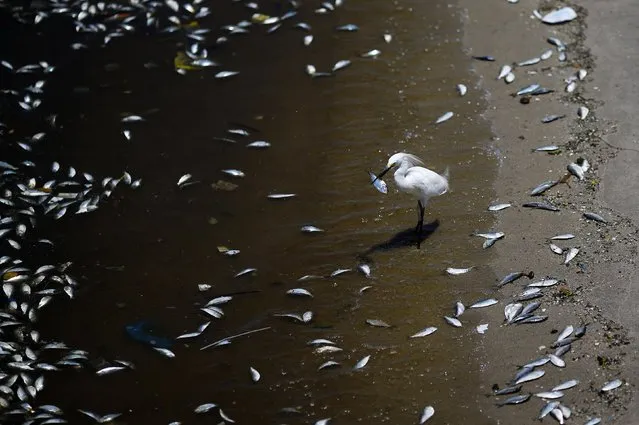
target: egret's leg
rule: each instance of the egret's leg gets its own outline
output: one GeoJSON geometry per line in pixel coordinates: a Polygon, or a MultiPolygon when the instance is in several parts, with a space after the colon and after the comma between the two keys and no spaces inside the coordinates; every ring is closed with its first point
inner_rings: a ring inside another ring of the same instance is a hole
{"type": "Polygon", "coordinates": [[[417,246],[419,250],[421,243],[421,236],[423,229],[423,223],[425,208],[422,204],[421,201],[418,201],[418,221],[416,230],[417,236],[417,246]]]}

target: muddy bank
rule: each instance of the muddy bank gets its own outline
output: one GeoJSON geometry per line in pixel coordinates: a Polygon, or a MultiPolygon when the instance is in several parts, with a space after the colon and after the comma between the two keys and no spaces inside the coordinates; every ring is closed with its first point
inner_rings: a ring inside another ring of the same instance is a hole
{"type": "MultiPolygon", "coordinates": [[[[602,186],[607,187],[605,175],[623,175],[627,172],[618,162],[627,155],[606,143],[605,135],[610,131],[610,119],[620,119],[624,116],[602,119],[601,115],[614,95],[606,91],[612,84],[602,85],[600,81],[615,81],[609,70],[625,68],[605,58],[606,66],[600,69],[601,56],[592,54],[590,48],[598,43],[592,28],[606,28],[605,19],[599,14],[588,13],[590,8],[575,7],[580,17],[575,21],[557,26],[546,26],[531,14],[537,3],[492,2],[490,6],[461,1],[466,11],[464,40],[470,54],[496,56],[496,63],[476,62],[475,67],[488,106],[484,116],[492,123],[496,154],[501,164],[495,188],[499,202],[511,202],[514,206],[497,214],[497,229],[506,233],[506,238],[495,247],[498,257],[493,266],[498,277],[520,270],[533,270],[537,278],[552,276],[564,281],[546,291],[540,309],[549,320],[537,325],[505,326],[494,329],[485,340],[486,358],[486,389],[495,384],[502,386],[511,379],[519,366],[554,351],[549,348],[566,325],[588,324],[588,335],[572,344],[572,349],[564,355],[565,369],[546,364],[544,378],[526,385],[526,392],[546,391],[567,379],[578,379],[581,383],[560,400],[573,411],[571,422],[584,423],[589,418],[600,417],[606,422],[634,423],[634,379],[637,362],[634,335],[636,326],[627,313],[635,301],[628,299],[635,287],[634,268],[638,229],[620,205],[629,206],[622,191],[613,189],[602,192],[602,186]],[[566,166],[580,157],[586,158],[592,166],[582,181],[571,178],[568,185],[558,184],[539,197],[530,197],[529,192],[542,182],[559,179],[567,173],[566,166]],[[536,65],[515,68],[516,79],[510,86],[496,79],[501,66],[537,57],[549,48],[553,49],[553,57],[536,65]],[[563,265],[565,256],[553,253],[549,247],[551,236],[573,233],[574,239],[555,243],[563,249],[579,247],[579,254],[567,265],[563,265]],[[532,83],[538,83],[555,92],[532,98],[525,104],[511,94],[532,83]],[[612,395],[604,395],[598,391],[604,383],[616,378],[629,382],[612,395]],[[557,37],[566,43],[567,62],[558,61],[558,51],[546,41],[548,37],[557,37]],[[546,200],[560,209],[556,212],[524,208],[522,203],[546,200]],[[585,70],[589,73],[572,94],[566,92],[567,81],[580,70],[585,70]],[[594,212],[606,218],[607,225],[584,219],[583,212],[594,212]],[[531,150],[546,145],[557,145],[561,149],[552,155],[531,150]],[[576,115],[579,106],[589,107],[590,114],[582,120],[576,115]],[[546,125],[541,120],[551,114],[566,116],[546,125]]],[[[490,406],[486,413],[497,422],[514,418],[525,423],[536,418],[544,403],[534,397],[524,405],[500,410],[490,406]]],[[[523,291],[527,282],[518,281],[497,291],[508,301],[523,291]]],[[[611,47],[610,51],[625,51],[621,46],[611,47]]],[[[626,33],[632,29],[625,25],[619,32],[626,33]]],[[[503,313],[494,310],[496,320],[503,313]]]]}

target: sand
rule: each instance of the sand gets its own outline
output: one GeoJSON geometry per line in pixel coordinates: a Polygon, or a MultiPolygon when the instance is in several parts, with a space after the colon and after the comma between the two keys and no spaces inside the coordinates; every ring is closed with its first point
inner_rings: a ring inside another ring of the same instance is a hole
{"type": "MultiPolygon", "coordinates": [[[[512,202],[514,207],[496,213],[495,230],[506,232],[506,237],[494,245],[497,256],[492,266],[498,278],[512,271],[535,271],[535,281],[549,275],[566,281],[547,290],[538,313],[550,317],[541,324],[501,326],[487,331],[483,349],[485,383],[483,390],[488,393],[494,383],[502,387],[514,376],[518,366],[555,351],[548,348],[567,325],[589,324],[586,336],[572,345],[572,350],[564,356],[566,367],[561,368],[548,364],[542,367],[547,372],[543,378],[525,385],[523,391],[534,393],[547,390],[569,378],[581,381],[560,400],[574,412],[568,423],[582,424],[592,417],[601,417],[604,423],[639,424],[639,410],[633,395],[638,363],[635,337],[639,328],[636,263],[639,214],[639,172],[633,164],[639,154],[637,136],[639,125],[633,116],[639,87],[632,83],[638,46],[633,40],[639,9],[639,4],[626,0],[616,3],[589,1],[577,8],[578,19],[568,24],[548,26],[531,15],[539,3],[524,1],[514,4],[503,1],[482,2],[461,0],[460,5],[464,15],[464,43],[470,55],[493,55],[496,62],[473,62],[479,84],[474,89],[485,93],[485,117],[491,124],[494,136],[491,146],[500,162],[495,201],[512,202]],[[538,197],[530,197],[530,189],[545,181],[558,179],[566,174],[566,166],[580,157],[586,158],[592,166],[582,182],[572,177],[568,185],[560,184],[538,197]],[[509,85],[496,79],[501,66],[536,57],[549,48],[553,48],[553,57],[536,65],[516,68],[516,81],[509,85]],[[579,247],[580,253],[566,266],[563,257],[549,250],[549,237],[573,232],[575,239],[556,243],[563,248],[579,247]],[[534,97],[526,105],[510,94],[532,83],[553,89],[555,93],[534,97]],[[588,70],[588,74],[573,93],[565,93],[566,80],[580,69],[588,70]],[[558,62],[557,49],[545,40],[550,36],[559,38],[568,45],[566,62],[558,62]],[[559,213],[521,207],[524,202],[547,200],[559,208],[559,213]],[[617,377],[629,383],[607,395],[598,391],[604,383],[617,377]],[[560,154],[533,153],[531,149],[546,145],[561,145],[560,154]],[[585,211],[598,213],[608,221],[606,225],[583,218],[585,211]],[[540,119],[549,114],[565,114],[566,118],[544,125],[540,119]],[[584,121],[577,117],[578,106],[587,106],[591,112],[584,121]]],[[[524,405],[495,408],[493,398],[486,398],[485,413],[497,423],[532,423],[545,402],[534,397],[524,405]]],[[[496,291],[507,302],[523,290],[529,279],[523,278],[496,291]]],[[[546,12],[558,3],[548,4],[539,8],[546,12]]],[[[503,317],[501,308],[490,313],[503,317]]]]}

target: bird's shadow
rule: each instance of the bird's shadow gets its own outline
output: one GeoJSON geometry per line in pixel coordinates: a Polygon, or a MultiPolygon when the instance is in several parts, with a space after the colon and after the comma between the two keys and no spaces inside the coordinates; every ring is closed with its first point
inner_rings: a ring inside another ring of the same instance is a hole
{"type": "Polygon", "coordinates": [[[376,252],[402,248],[412,246],[418,247],[438,229],[440,223],[438,219],[437,219],[432,222],[424,225],[421,234],[417,235],[414,227],[409,228],[401,231],[396,234],[391,238],[373,246],[360,255],[363,259],[376,252]]]}

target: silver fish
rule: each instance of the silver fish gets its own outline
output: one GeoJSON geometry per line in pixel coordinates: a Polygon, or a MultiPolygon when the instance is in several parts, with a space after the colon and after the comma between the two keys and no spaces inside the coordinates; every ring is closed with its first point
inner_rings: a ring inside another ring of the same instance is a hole
{"type": "Polygon", "coordinates": [[[225,169],[220,171],[230,176],[240,178],[245,177],[245,173],[240,170],[234,169],[225,169]]]}
{"type": "Polygon", "coordinates": [[[542,123],[549,123],[565,118],[566,115],[548,115],[542,118],[542,123]]]}
{"type": "Polygon", "coordinates": [[[331,345],[324,345],[326,346],[321,346],[316,348],[314,351],[315,354],[320,354],[333,353],[343,351],[343,349],[342,348],[331,345]]]}
{"type": "Polygon", "coordinates": [[[367,319],[366,322],[368,324],[375,327],[382,327],[386,328],[390,327],[390,325],[382,320],[378,319],[367,319]]]}
{"type": "Polygon", "coordinates": [[[463,84],[458,84],[456,87],[458,92],[460,96],[464,96],[467,92],[467,86],[463,84]]]}
{"type": "Polygon", "coordinates": [[[534,370],[522,376],[514,382],[515,385],[535,380],[540,378],[544,376],[546,372],[542,369],[538,369],[540,370],[534,370]]]}
{"type": "Polygon", "coordinates": [[[519,395],[513,396],[503,401],[497,403],[497,406],[501,407],[502,406],[506,405],[521,404],[529,400],[531,396],[530,394],[521,394],[523,395],[519,395]]]}
{"type": "Polygon", "coordinates": [[[355,370],[359,370],[365,367],[368,363],[371,357],[372,356],[368,355],[366,356],[357,362],[353,369],[355,370]]]}
{"type": "Polygon", "coordinates": [[[532,93],[533,92],[541,87],[540,84],[532,84],[530,85],[525,87],[516,92],[516,96],[520,96],[532,93]]]}
{"type": "Polygon", "coordinates": [[[410,336],[410,338],[418,338],[430,335],[435,332],[436,332],[438,328],[436,327],[428,327],[410,336]]]}
{"type": "Polygon", "coordinates": [[[333,65],[332,72],[335,72],[344,68],[350,65],[352,61],[348,60],[340,60],[333,65]]]}
{"type": "Polygon", "coordinates": [[[601,418],[594,418],[592,419],[591,419],[583,425],[597,425],[601,423],[601,418]]]}
{"type": "Polygon", "coordinates": [[[367,264],[361,264],[357,266],[357,269],[366,277],[370,277],[371,275],[371,269],[369,265],[367,264]]]}
{"type": "Polygon", "coordinates": [[[495,299],[489,298],[491,299],[480,300],[469,306],[469,308],[481,308],[490,306],[494,305],[498,303],[499,302],[495,299]]]}
{"type": "Polygon", "coordinates": [[[324,232],[324,230],[315,226],[310,225],[306,225],[302,227],[301,226],[301,231],[305,233],[315,233],[324,232]]]}
{"type": "Polygon", "coordinates": [[[473,269],[473,267],[465,268],[454,268],[450,267],[446,269],[446,272],[450,275],[459,275],[467,273],[473,269]]]}
{"type": "Polygon", "coordinates": [[[369,175],[371,180],[371,182],[376,189],[380,192],[384,194],[388,193],[387,185],[382,179],[378,179],[377,177],[374,173],[369,171],[369,175]]]}
{"type": "Polygon", "coordinates": [[[251,367],[249,369],[252,381],[254,382],[258,382],[260,380],[261,376],[261,375],[255,368],[251,367]]]}
{"type": "Polygon", "coordinates": [[[303,38],[303,42],[304,46],[309,46],[312,42],[314,38],[313,35],[307,35],[303,38]]]}
{"type": "Polygon", "coordinates": [[[455,305],[455,312],[454,316],[458,318],[459,317],[465,312],[465,308],[464,304],[459,301],[457,301],[455,305]]]}
{"type": "Polygon", "coordinates": [[[392,36],[391,34],[385,34],[384,33],[383,38],[386,43],[390,43],[391,42],[393,37],[392,36]]]}
{"type": "Polygon", "coordinates": [[[577,78],[581,81],[583,81],[586,77],[588,73],[588,71],[584,69],[580,69],[577,74],[577,78]]]}
{"type": "Polygon", "coordinates": [[[557,338],[557,342],[562,340],[568,337],[573,333],[574,329],[575,328],[571,325],[568,325],[559,335],[557,338]]]}
{"type": "Polygon", "coordinates": [[[560,391],[550,391],[548,392],[544,392],[536,393],[535,396],[540,398],[547,399],[555,399],[560,398],[564,396],[564,393],[560,391]]]}
{"type": "Polygon", "coordinates": [[[444,318],[449,325],[456,327],[462,327],[462,323],[459,320],[459,319],[447,316],[444,316],[444,318]]]}
{"type": "Polygon", "coordinates": [[[235,279],[236,278],[251,274],[256,274],[254,273],[258,270],[255,268],[247,268],[243,270],[234,275],[235,279]]]}
{"type": "Polygon", "coordinates": [[[96,375],[101,376],[111,374],[118,371],[124,370],[127,368],[120,366],[111,366],[109,367],[105,367],[100,369],[96,371],[96,375]]]}
{"type": "Polygon", "coordinates": [[[512,204],[508,203],[503,203],[499,204],[494,204],[489,206],[488,209],[490,211],[499,211],[503,210],[512,206],[512,204]]]}
{"type": "Polygon", "coordinates": [[[600,391],[603,392],[608,392],[618,388],[623,384],[623,381],[619,379],[615,379],[615,380],[607,382],[601,389],[600,391]]]}
{"type": "Polygon", "coordinates": [[[435,121],[435,124],[439,124],[444,122],[452,118],[454,114],[452,113],[454,112],[446,112],[435,121]]]}
{"type": "Polygon", "coordinates": [[[564,264],[568,264],[572,259],[574,259],[579,252],[579,249],[577,248],[570,248],[566,255],[564,262],[564,264]]]}
{"type": "Polygon", "coordinates": [[[505,306],[504,311],[505,318],[508,323],[512,322],[516,316],[517,317],[520,314],[524,306],[520,303],[513,303],[505,306]]]}
{"type": "Polygon", "coordinates": [[[550,412],[558,407],[560,403],[558,401],[554,401],[548,403],[542,408],[538,417],[539,420],[541,420],[547,416],[550,412]]]}
{"type": "Polygon", "coordinates": [[[270,143],[266,141],[255,141],[246,145],[247,148],[263,149],[271,146],[271,143],[270,143]]]}
{"type": "Polygon", "coordinates": [[[528,66],[536,64],[542,61],[540,57],[534,57],[536,58],[531,58],[531,59],[520,62],[516,65],[520,66],[528,66]]]}
{"type": "Polygon", "coordinates": [[[578,109],[577,114],[579,118],[583,120],[587,117],[589,113],[589,109],[588,108],[584,106],[580,106],[578,109]]]}
{"type": "Polygon", "coordinates": [[[335,361],[330,360],[320,365],[317,370],[322,370],[327,368],[341,366],[341,364],[335,361]]]}
{"type": "Polygon", "coordinates": [[[563,234],[555,236],[550,238],[552,240],[567,240],[572,239],[576,236],[572,234],[567,233],[569,234],[563,234]]]}
{"type": "Polygon", "coordinates": [[[239,71],[221,71],[217,73],[216,72],[215,77],[217,79],[226,79],[234,76],[239,74],[239,71]]]}
{"type": "Polygon", "coordinates": [[[569,380],[552,388],[551,391],[561,391],[572,388],[580,383],[579,382],[578,380],[569,380]]]}
{"type": "Polygon", "coordinates": [[[303,288],[294,288],[289,290],[288,291],[287,289],[286,294],[296,296],[304,296],[311,297],[312,299],[313,296],[309,291],[303,288]]]}
{"type": "Polygon", "coordinates": [[[490,239],[500,239],[504,237],[506,233],[500,232],[493,232],[489,233],[475,233],[474,236],[483,237],[481,238],[490,239]]]}
{"type": "Polygon", "coordinates": [[[559,183],[559,181],[546,181],[531,190],[530,195],[533,196],[537,196],[542,194],[559,183]]]}
{"type": "Polygon", "coordinates": [[[555,366],[561,368],[565,367],[565,361],[559,357],[553,354],[548,354],[548,358],[549,358],[551,363],[555,366]]]}
{"type": "Polygon", "coordinates": [[[548,146],[544,146],[533,149],[533,152],[554,152],[559,150],[560,148],[559,146],[553,145],[546,145],[548,146]]]}
{"type": "Polygon", "coordinates": [[[381,53],[381,51],[377,49],[373,49],[361,55],[362,57],[367,58],[374,58],[380,55],[381,53]]]}
{"type": "Polygon", "coordinates": [[[426,406],[423,410],[422,414],[420,418],[420,425],[421,425],[427,422],[434,414],[435,413],[435,409],[431,406],[426,406]]]}
{"type": "Polygon", "coordinates": [[[556,245],[552,243],[549,246],[552,252],[559,255],[563,254],[563,249],[556,245]]]}
{"type": "Polygon", "coordinates": [[[289,199],[293,198],[297,196],[296,194],[288,193],[283,194],[277,193],[273,194],[271,194],[267,195],[267,198],[271,199],[280,200],[285,199],[289,199]]]}
{"type": "Polygon", "coordinates": [[[321,344],[335,345],[336,343],[327,339],[322,339],[315,339],[308,342],[307,345],[323,345],[321,344]]]}
{"type": "Polygon", "coordinates": [[[583,215],[585,218],[596,221],[602,223],[606,224],[607,222],[603,217],[598,214],[590,212],[584,212],[583,215]]]}
{"type": "Polygon", "coordinates": [[[184,185],[192,179],[192,175],[190,174],[184,174],[184,175],[180,177],[177,183],[177,186],[180,187],[184,185]]]}
{"type": "Polygon", "coordinates": [[[515,79],[516,78],[514,73],[512,71],[505,76],[504,81],[508,84],[512,83],[515,79]]]}
{"type": "Polygon", "coordinates": [[[170,350],[165,348],[153,347],[152,346],[153,349],[166,357],[170,358],[174,358],[175,356],[175,354],[170,350]]]}
{"type": "Polygon", "coordinates": [[[552,416],[558,421],[560,425],[562,425],[565,423],[562,411],[560,409],[556,408],[550,412],[551,416],[552,416]]]}
{"type": "Polygon", "coordinates": [[[353,270],[349,268],[347,269],[341,269],[341,268],[334,271],[330,274],[330,277],[336,277],[338,276],[352,271],[353,270]]]}
{"type": "Polygon", "coordinates": [[[502,79],[512,71],[512,67],[509,65],[503,65],[497,77],[497,80],[501,80],[502,79]]]}
{"type": "Polygon", "coordinates": [[[553,54],[553,53],[552,49],[549,49],[545,51],[539,57],[543,60],[547,60],[551,58],[553,54]]]}

